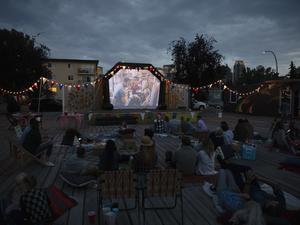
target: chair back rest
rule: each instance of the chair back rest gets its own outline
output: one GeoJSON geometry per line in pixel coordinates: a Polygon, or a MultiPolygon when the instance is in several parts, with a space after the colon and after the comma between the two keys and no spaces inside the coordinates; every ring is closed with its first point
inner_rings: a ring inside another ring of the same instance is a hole
{"type": "Polygon", "coordinates": [[[153,144],[152,146],[141,146],[140,150],[138,154],[136,154],[135,161],[135,170],[141,172],[150,171],[148,170],[153,170],[157,162],[157,155],[155,151],[153,144]]]}
{"type": "Polygon", "coordinates": [[[13,114],[6,113],[6,117],[11,126],[15,126],[18,125],[18,120],[11,115],[13,114]]]}
{"type": "Polygon", "coordinates": [[[174,197],[181,192],[182,176],[180,172],[178,170],[174,169],[169,169],[165,170],[151,170],[147,175],[147,186],[145,192],[145,197],[174,197]]]}
{"type": "Polygon", "coordinates": [[[119,170],[115,171],[105,171],[101,176],[100,181],[100,185],[101,197],[104,199],[108,199],[129,198],[135,198],[137,193],[136,192],[136,175],[130,170],[119,170]]]}
{"type": "Polygon", "coordinates": [[[201,142],[209,138],[209,132],[207,131],[195,131],[195,133],[194,131],[192,135],[195,139],[196,138],[201,142]]]}

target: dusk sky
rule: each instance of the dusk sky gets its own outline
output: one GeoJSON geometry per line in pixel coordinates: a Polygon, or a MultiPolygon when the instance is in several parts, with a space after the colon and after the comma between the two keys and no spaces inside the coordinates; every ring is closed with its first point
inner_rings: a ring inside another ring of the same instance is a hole
{"type": "Polygon", "coordinates": [[[287,74],[290,61],[294,61],[295,65],[300,67],[300,0],[251,0],[247,1],[239,0],[149,0],[90,0],[86,1],[74,0],[1,0],[0,15],[0,28],[15,29],[33,36],[40,33],[35,39],[49,47],[53,58],[98,59],[99,65],[104,67],[104,71],[109,70],[117,61],[151,63],[155,66],[159,67],[163,65],[172,63],[170,54],[167,50],[170,42],[183,37],[190,42],[197,33],[214,37],[218,41],[215,46],[224,57],[223,64],[227,64],[232,68],[235,60],[244,60],[247,66],[252,68],[258,65],[275,68],[275,61],[271,54],[262,55],[263,50],[273,50],[278,57],[279,72],[283,75],[287,74]]]}

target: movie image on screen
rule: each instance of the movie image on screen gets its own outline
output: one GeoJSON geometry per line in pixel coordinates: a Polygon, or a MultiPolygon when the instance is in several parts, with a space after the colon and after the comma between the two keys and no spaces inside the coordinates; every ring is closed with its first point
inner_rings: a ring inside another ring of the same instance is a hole
{"type": "Polygon", "coordinates": [[[160,85],[159,79],[154,76],[150,71],[146,70],[137,70],[121,69],[111,78],[110,77],[109,81],[110,100],[113,105],[115,109],[136,109],[140,108],[151,109],[155,109],[158,105],[160,85]]]}

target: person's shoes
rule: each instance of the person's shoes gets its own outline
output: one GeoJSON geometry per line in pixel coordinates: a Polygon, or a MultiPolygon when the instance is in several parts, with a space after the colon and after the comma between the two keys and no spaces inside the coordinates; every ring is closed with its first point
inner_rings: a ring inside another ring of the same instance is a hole
{"type": "Polygon", "coordinates": [[[223,213],[225,212],[221,205],[220,206],[219,200],[217,195],[213,195],[212,197],[213,203],[218,212],[222,214],[223,213]]]}
{"type": "Polygon", "coordinates": [[[214,185],[210,185],[210,189],[214,195],[215,193],[216,195],[216,187],[214,185]]]}
{"type": "Polygon", "coordinates": [[[202,187],[203,191],[210,197],[213,197],[214,194],[212,190],[211,189],[212,184],[211,186],[211,184],[205,181],[202,187]]]}
{"type": "Polygon", "coordinates": [[[54,167],[55,165],[55,164],[49,161],[45,162],[45,165],[49,167],[54,167]]]}

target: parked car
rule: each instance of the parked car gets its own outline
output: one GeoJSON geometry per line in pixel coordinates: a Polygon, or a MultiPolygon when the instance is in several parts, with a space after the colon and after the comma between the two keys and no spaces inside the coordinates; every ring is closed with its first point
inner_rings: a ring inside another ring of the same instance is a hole
{"type": "MultiPolygon", "coordinates": [[[[40,102],[40,111],[49,112],[53,112],[62,111],[62,102],[61,100],[46,98],[48,99],[41,99],[40,102]]],[[[29,104],[29,109],[33,111],[38,111],[38,105],[39,99],[32,99],[30,103],[29,104]]]]}
{"type": "Polygon", "coordinates": [[[196,100],[193,100],[193,109],[197,109],[202,110],[207,108],[208,106],[208,104],[204,102],[196,100]]]}

